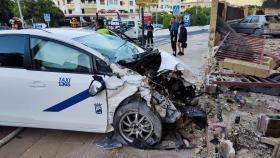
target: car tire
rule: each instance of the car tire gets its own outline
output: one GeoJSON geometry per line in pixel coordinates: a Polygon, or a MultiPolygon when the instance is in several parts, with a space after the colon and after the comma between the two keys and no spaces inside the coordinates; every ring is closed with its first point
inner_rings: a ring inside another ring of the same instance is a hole
{"type": "Polygon", "coordinates": [[[260,29],[255,29],[254,34],[256,36],[261,36],[262,34],[262,30],[260,29]]]}
{"type": "Polygon", "coordinates": [[[133,102],[122,106],[116,111],[114,118],[114,122],[115,132],[116,132],[118,136],[120,136],[123,142],[128,144],[132,144],[136,142],[141,142],[146,144],[144,145],[154,145],[160,141],[161,140],[162,132],[162,125],[161,120],[157,113],[152,112],[150,108],[145,104],[147,103],[139,102],[133,102]]]}

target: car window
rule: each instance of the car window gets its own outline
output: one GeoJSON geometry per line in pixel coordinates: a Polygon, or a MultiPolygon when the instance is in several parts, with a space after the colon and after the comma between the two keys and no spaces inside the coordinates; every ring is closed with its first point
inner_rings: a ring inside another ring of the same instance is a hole
{"type": "Polygon", "coordinates": [[[23,68],[24,68],[24,56],[25,44],[24,37],[22,36],[0,36],[0,66],[3,67],[23,68]]]}
{"type": "Polygon", "coordinates": [[[62,44],[46,40],[37,38],[31,38],[30,44],[30,48],[33,55],[32,59],[34,64],[35,69],[45,71],[52,71],[67,72],[86,73],[90,73],[91,71],[90,56],[82,52],[64,45],[62,44]]]}
{"type": "Polygon", "coordinates": [[[245,18],[239,23],[248,23],[251,19],[253,17],[249,16],[245,18]]]}
{"type": "Polygon", "coordinates": [[[251,23],[258,23],[259,21],[259,17],[257,16],[253,16],[250,22],[251,23]]]}
{"type": "Polygon", "coordinates": [[[109,35],[105,35],[96,33],[96,34],[89,35],[83,36],[76,38],[74,38],[74,40],[91,48],[101,53],[101,54],[109,59],[114,62],[117,62],[121,60],[127,59],[131,59],[135,57],[135,55],[145,52],[145,50],[132,43],[126,41],[117,37],[109,35]]]}

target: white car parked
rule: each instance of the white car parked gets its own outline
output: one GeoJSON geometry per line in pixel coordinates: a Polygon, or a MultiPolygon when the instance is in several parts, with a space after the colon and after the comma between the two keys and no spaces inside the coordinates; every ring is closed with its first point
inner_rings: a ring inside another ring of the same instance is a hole
{"type": "Polygon", "coordinates": [[[182,114],[175,107],[178,101],[182,106],[194,94],[187,94],[193,91],[191,83],[196,79],[185,67],[181,62],[168,53],[155,51],[149,52],[133,44],[114,36],[100,34],[92,31],[67,29],[53,29],[41,30],[27,29],[25,30],[9,30],[0,32],[0,125],[71,130],[106,133],[115,130],[127,142],[132,142],[135,138],[144,140],[150,144],[160,141],[162,130],[161,122],[174,123],[182,114]],[[162,86],[166,86],[166,90],[162,92],[162,86]],[[168,97],[166,92],[173,94],[168,97]],[[174,75],[178,77],[175,81],[174,75]]]}

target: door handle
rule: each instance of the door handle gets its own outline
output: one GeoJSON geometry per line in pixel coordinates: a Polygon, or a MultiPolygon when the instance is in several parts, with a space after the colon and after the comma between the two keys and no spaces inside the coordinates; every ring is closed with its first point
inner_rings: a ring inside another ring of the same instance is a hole
{"type": "Polygon", "coordinates": [[[42,88],[46,87],[46,84],[40,81],[33,81],[30,86],[30,87],[35,88],[42,88]]]}

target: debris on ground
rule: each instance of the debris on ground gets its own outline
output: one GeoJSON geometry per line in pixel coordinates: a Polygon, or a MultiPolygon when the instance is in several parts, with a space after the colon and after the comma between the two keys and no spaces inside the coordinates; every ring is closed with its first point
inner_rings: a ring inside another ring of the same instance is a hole
{"type": "Polygon", "coordinates": [[[208,129],[208,142],[215,150],[214,155],[220,157],[227,157],[267,158],[279,154],[277,143],[278,145],[280,122],[280,73],[279,69],[280,63],[280,39],[257,37],[252,35],[248,35],[232,33],[226,33],[221,43],[214,51],[213,58],[208,68],[208,72],[205,78],[205,90],[207,94],[204,98],[206,103],[206,112],[208,115],[209,128],[208,129]]]}

